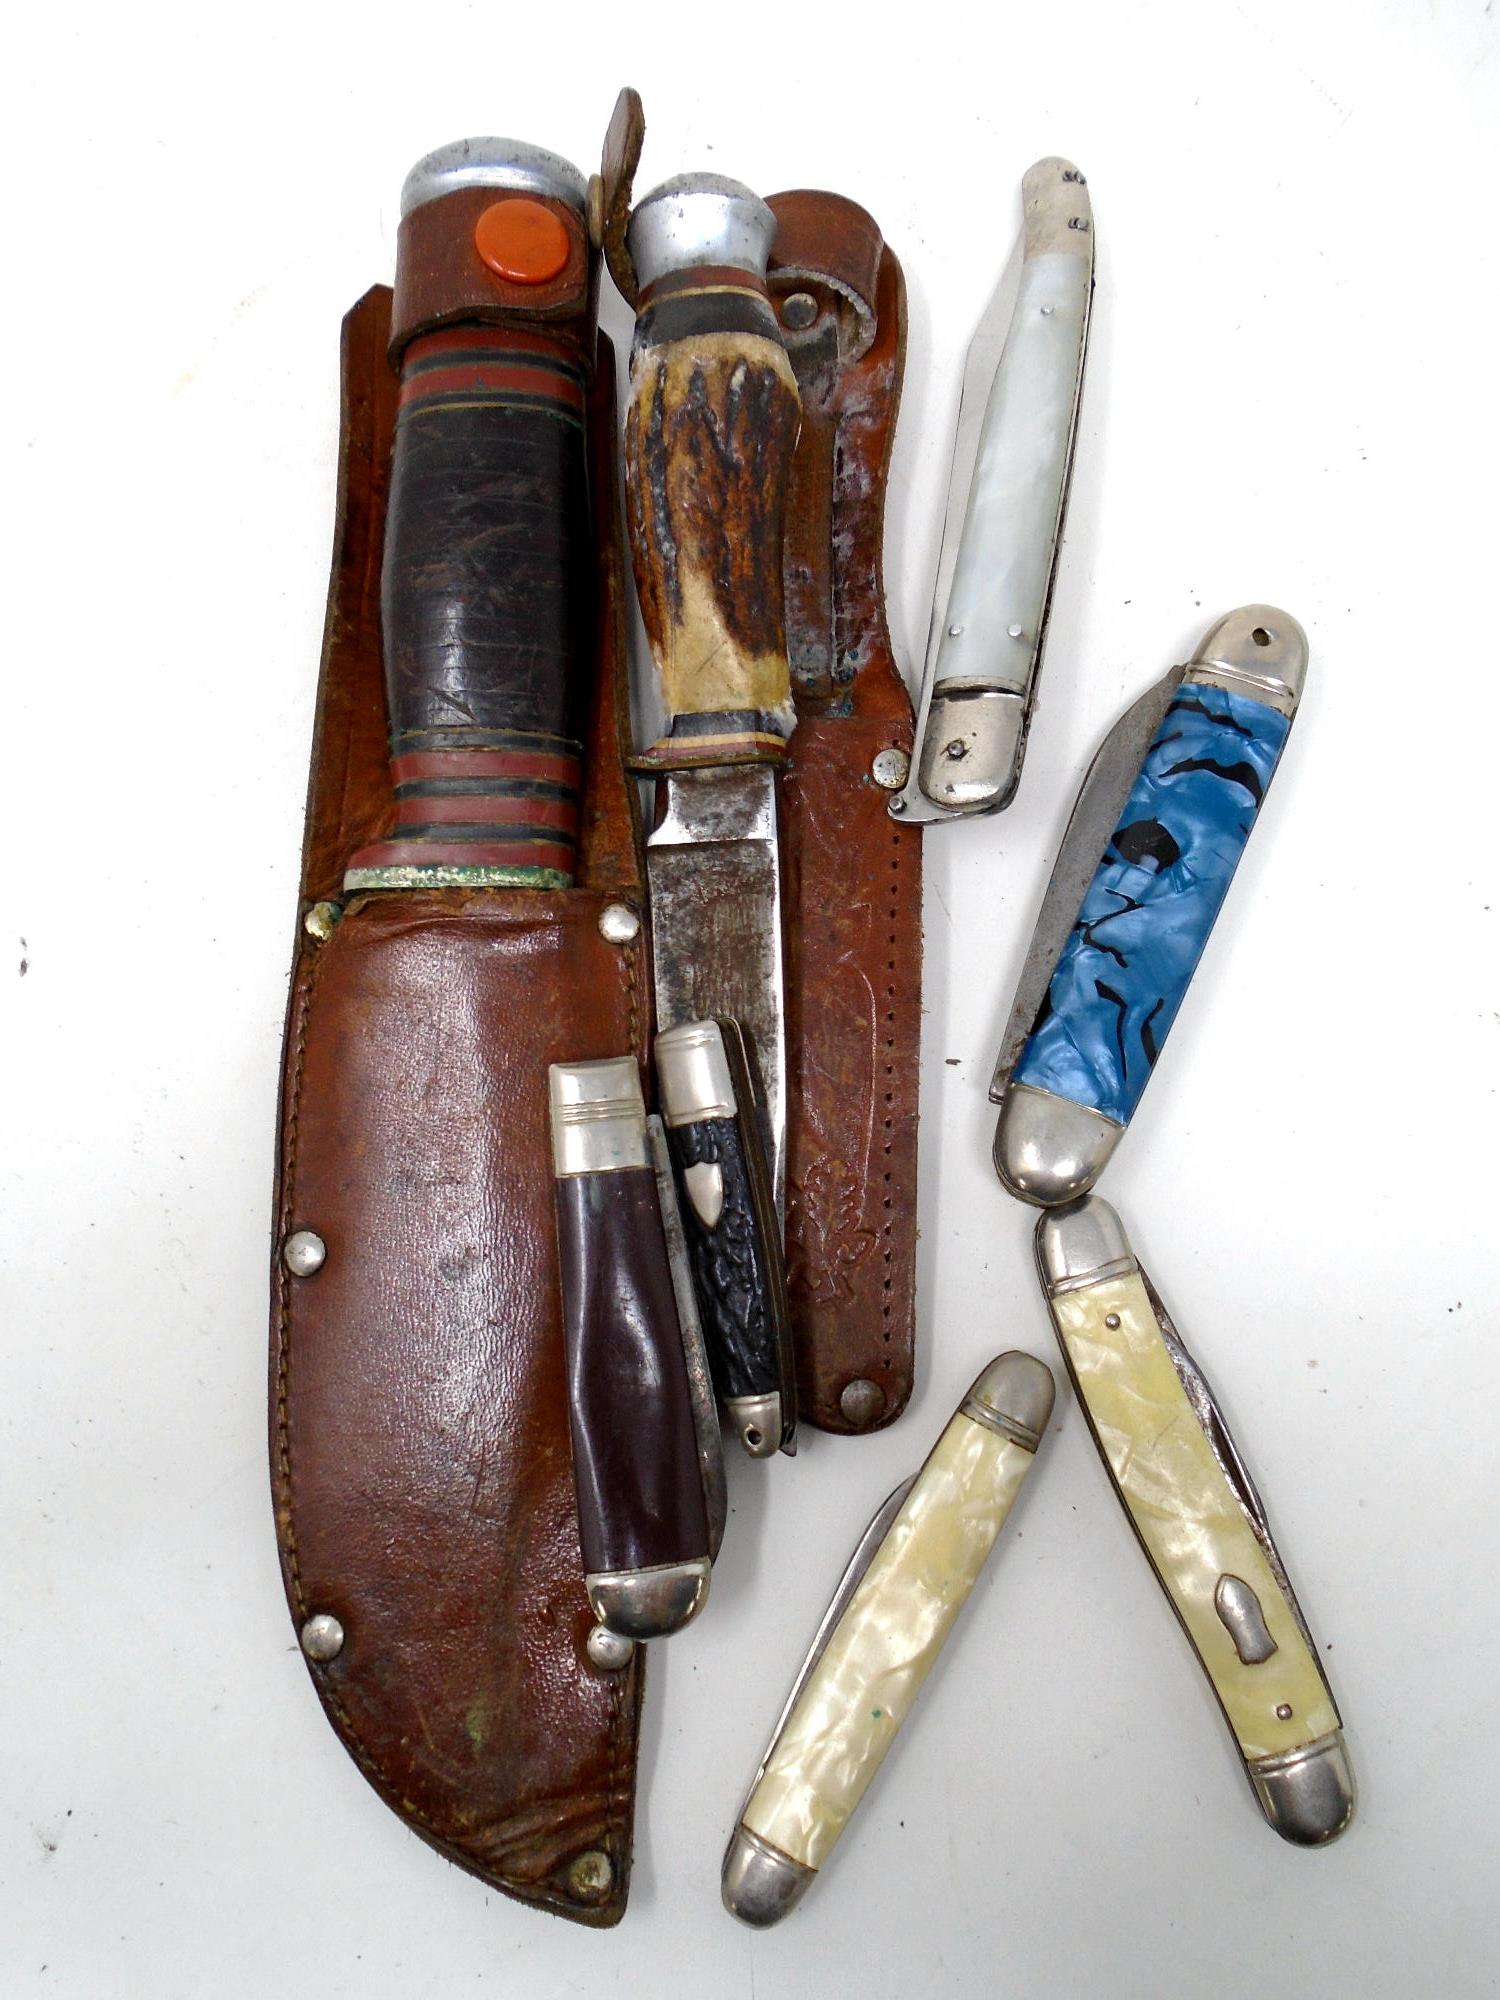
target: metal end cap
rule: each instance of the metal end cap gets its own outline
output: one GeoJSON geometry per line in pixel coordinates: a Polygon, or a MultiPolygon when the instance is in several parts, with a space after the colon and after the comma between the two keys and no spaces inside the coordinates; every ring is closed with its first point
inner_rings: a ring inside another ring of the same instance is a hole
{"type": "Polygon", "coordinates": [[[1005,1426],[1039,1441],[1050,1419],[1055,1399],[1055,1382],[1049,1367],[1038,1358],[1020,1350],[1011,1350],[992,1360],[976,1379],[964,1401],[978,1403],[1001,1419],[1005,1426]]]}
{"type": "Polygon", "coordinates": [[[782,1402],[778,1391],[756,1397],[726,1398],[725,1406],[739,1441],[748,1455],[756,1460],[774,1457],[782,1443],[783,1421],[782,1402]]]}
{"type": "Polygon", "coordinates": [[[715,1019],[682,1022],[657,1035],[654,1047],[658,1086],[666,1122],[673,1127],[735,1116],[736,1109],[735,1092],[722,1029],[715,1019]]]}
{"type": "Polygon", "coordinates": [[[627,245],[643,289],[671,272],[718,264],[744,270],[764,281],[778,223],[772,210],[751,189],[737,181],[712,173],[689,173],[672,178],[636,202],[627,229],[627,245]]]}
{"type": "Polygon", "coordinates": [[[1045,1207],[1061,1206],[1087,1195],[1110,1158],[1125,1128],[1100,1113],[1033,1086],[1012,1083],[1006,1091],[997,1125],[992,1158],[998,1175],[1009,1191],[1023,1201],[1045,1207]]]}
{"type": "Polygon", "coordinates": [[[1210,629],[1195,651],[1187,670],[1205,667],[1246,683],[1247,692],[1262,690],[1280,694],[1293,706],[1301,695],[1309,660],[1308,640],[1299,623],[1285,611],[1268,604],[1249,604],[1227,614],[1210,629]]]}
{"type": "Polygon", "coordinates": [[[467,187],[486,187],[558,199],[568,203],[582,216],[587,214],[588,188],[583,174],[563,157],[525,142],[497,137],[477,137],[453,141],[424,156],[408,173],[401,192],[400,213],[403,219],[428,202],[467,187]]]}
{"type": "Polygon", "coordinates": [[[1303,1847],[1322,1847],[1337,1839],[1351,1824],[1357,1803],[1354,1777],[1341,1730],[1284,1755],[1258,1760],[1248,1765],[1252,1784],[1266,1820],[1283,1839],[1303,1847]]]}
{"type": "Polygon", "coordinates": [[[649,1569],[612,1574],[592,1574],[585,1577],[588,1598],[597,1620],[613,1634],[639,1642],[667,1636],[684,1629],[701,1611],[708,1598],[711,1569],[707,1556],[696,1560],[649,1569]]]}
{"type": "Polygon", "coordinates": [[[796,1862],[740,1824],[736,1829],[725,1855],[721,1875],[721,1896],[727,1912],[753,1928],[769,1928],[788,1914],[803,1897],[817,1870],[796,1862]]]}
{"type": "Polygon", "coordinates": [[[1139,1268],[1126,1233],[1117,1212],[1103,1199],[1093,1195],[1061,1211],[1047,1213],[1039,1219],[1036,1234],[1036,1254],[1043,1285],[1053,1295],[1139,1268]]]}
{"type": "Polygon", "coordinates": [[[1003,810],[1012,801],[1018,786],[1028,724],[1028,710],[1024,695],[1014,690],[989,688],[937,695],[930,706],[918,770],[919,787],[932,804],[945,810],[981,813],[1003,810]]]}

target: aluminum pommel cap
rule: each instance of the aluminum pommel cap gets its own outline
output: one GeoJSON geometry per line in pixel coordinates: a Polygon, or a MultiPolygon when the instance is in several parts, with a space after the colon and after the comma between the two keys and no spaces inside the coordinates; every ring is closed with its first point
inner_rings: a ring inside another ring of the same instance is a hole
{"type": "Polygon", "coordinates": [[[407,176],[401,192],[400,213],[403,219],[428,202],[461,189],[479,187],[518,192],[565,201],[584,217],[587,213],[587,180],[572,163],[549,151],[524,142],[498,137],[480,137],[453,141],[420,159],[407,176]]]}
{"type": "Polygon", "coordinates": [[[1026,1448],[1035,1451],[1044,1433],[1054,1405],[1055,1385],[1051,1370],[1035,1356],[1013,1349],[991,1361],[976,1379],[962,1405],[964,1412],[981,1420],[990,1419],[1026,1448]]]}
{"type": "Polygon", "coordinates": [[[764,282],[778,221],[768,205],[743,184],[720,175],[699,173],[677,176],[648,193],[635,206],[628,225],[627,244],[642,289],[670,273],[708,265],[741,268],[764,282]]]}
{"type": "Polygon", "coordinates": [[[788,1914],[802,1898],[817,1871],[795,1861],[740,1824],[731,1840],[722,1865],[721,1894],[726,1910],[753,1928],[769,1928],[788,1914]]]}
{"type": "Polygon", "coordinates": [[[1244,682],[1246,692],[1266,695],[1292,711],[1303,689],[1309,658],[1308,640],[1299,623],[1287,613],[1269,604],[1250,604],[1224,615],[1203,637],[1186,669],[1190,673],[1206,668],[1237,683],[1244,682]]]}
{"type": "Polygon", "coordinates": [[[1301,1847],[1323,1847],[1339,1837],[1353,1820],[1356,1804],[1356,1785],[1341,1730],[1284,1755],[1252,1761],[1249,1766],[1252,1785],[1269,1825],[1285,1840],[1301,1847]]]}
{"type": "Polygon", "coordinates": [[[1123,1134],[1123,1127],[1099,1112],[1033,1086],[1011,1082],[1004,1092],[993,1148],[993,1162],[1003,1183],[1016,1198],[1044,1207],[1062,1206],[1086,1194],[1100,1175],[1123,1134]]]}
{"type": "Polygon", "coordinates": [[[1103,1198],[1088,1197],[1063,1210],[1046,1213],[1038,1223],[1035,1242],[1038,1266],[1044,1287],[1050,1297],[1138,1270],[1139,1266],[1117,1212],[1103,1198]]]}

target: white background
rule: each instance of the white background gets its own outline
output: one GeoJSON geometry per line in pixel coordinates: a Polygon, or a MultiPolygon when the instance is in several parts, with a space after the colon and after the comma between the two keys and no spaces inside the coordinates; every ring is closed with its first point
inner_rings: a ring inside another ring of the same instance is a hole
{"type": "Polygon", "coordinates": [[[287,7],[33,7],[8,30],[5,144],[7,865],[0,886],[5,1332],[0,1487],[0,1995],[559,1994],[1479,1995],[1497,1989],[1497,1651],[1496,808],[1497,24],[1476,0],[880,8],[287,7]],[[735,1513],[707,1617],[650,1663],[632,1904],[620,1930],[597,1936],[516,1906],[434,1857],[372,1795],[323,1720],[289,1630],[276,1563],[263,1448],[266,1263],[277,1068],[334,494],[338,318],[392,264],[399,183],[425,149],[466,132],[513,132],[590,164],[621,81],[643,89],[650,127],[641,185],[701,165],[773,188],[826,184],[866,203],[907,267],[912,330],[887,537],[892,629],[907,664],[923,638],[963,348],[1018,229],[1020,174],[1041,153],[1068,152],[1089,174],[1100,248],[1092,356],[1042,697],[1020,802],[1001,819],[928,835],[919,1393],[893,1431],[852,1445],[808,1434],[797,1461],[730,1467],[735,1513]],[[1105,1184],[1241,1430],[1341,1698],[1363,1791],[1359,1823],[1327,1854],[1286,1849],[1259,1823],[1224,1730],[1066,1399],[1012,1528],[866,1807],[796,1918],[754,1937],[720,1911],[717,1861],[743,1786],[826,1594],[872,1506],[921,1456],[980,1362],[1007,1344],[1054,1352],[1030,1266],[1030,1219],[993,1181],[984,1086],[1036,903],[1078,775],[1107,722],[1226,608],[1256,597],[1284,604],[1309,630],[1314,667],[1288,755],[1162,1069],[1105,1184]]]}

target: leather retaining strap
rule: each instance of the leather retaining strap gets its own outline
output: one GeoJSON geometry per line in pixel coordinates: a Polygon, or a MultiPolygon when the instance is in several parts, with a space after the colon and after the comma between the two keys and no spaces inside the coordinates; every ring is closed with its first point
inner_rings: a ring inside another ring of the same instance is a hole
{"type": "Polygon", "coordinates": [[[802,428],[793,470],[784,555],[788,643],[798,718],[783,793],[787,853],[789,1106],[787,1251],[802,1415],[823,1429],[853,1434],[884,1426],[905,1407],[913,1381],[921,948],[921,831],[892,821],[874,770],[880,752],[912,753],[913,709],[892,653],[884,610],[882,553],[885,485],[904,362],[905,302],[901,269],[866,211],[835,194],[801,191],[771,198],[779,226],[769,279],[802,395],[802,428]]]}

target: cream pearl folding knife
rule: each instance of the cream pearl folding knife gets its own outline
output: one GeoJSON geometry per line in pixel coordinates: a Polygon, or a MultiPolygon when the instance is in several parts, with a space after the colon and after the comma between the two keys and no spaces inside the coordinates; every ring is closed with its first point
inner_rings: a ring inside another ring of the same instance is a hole
{"type": "Polygon", "coordinates": [[[1324,1846],[1345,1830],[1355,1813],[1354,1783],[1337,1707],[1257,1494],[1212,1392],[1136,1258],[1117,1213],[1096,1195],[1042,1216],[1036,1234],[1038,1267],[1066,1364],[1099,1451],[1133,1528],[1220,1703],[1265,1819],[1284,1839],[1303,1846],[1324,1846]]]}
{"type": "Polygon", "coordinates": [[[1070,161],[1054,157],[1033,164],[1023,179],[1023,262],[1012,306],[1005,278],[975,334],[967,357],[916,731],[917,755],[905,788],[889,802],[894,817],[918,823],[996,812],[1011,803],[1019,781],[1036,690],[1060,546],[1078,420],[1094,273],[1093,218],[1084,176],[1070,161]]]}
{"type": "Polygon", "coordinates": [[[1045,1363],[1014,1350],[993,1360],[979,1376],[916,1476],[895,1490],[867,1529],[821,1623],[740,1814],[723,1863],[722,1893],[728,1911],[754,1927],[769,1927],[793,1909],[829,1855],[891,1746],[998,1537],[1045,1432],[1054,1401],[1054,1381],[1045,1363]]]}

